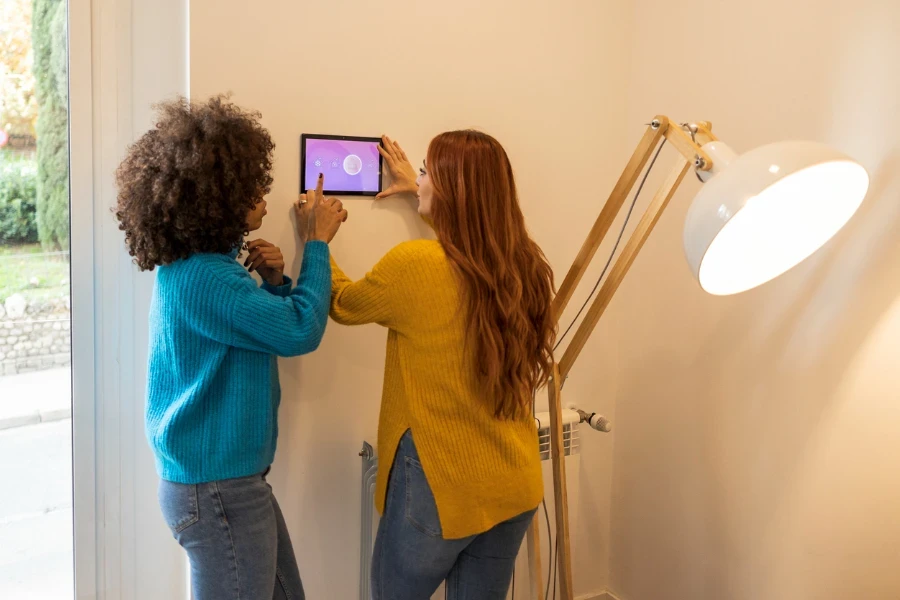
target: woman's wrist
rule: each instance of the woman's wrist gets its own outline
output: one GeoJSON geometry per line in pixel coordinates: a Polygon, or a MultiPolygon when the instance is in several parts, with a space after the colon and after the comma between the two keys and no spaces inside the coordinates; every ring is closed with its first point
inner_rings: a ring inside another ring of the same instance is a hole
{"type": "Polygon", "coordinates": [[[284,285],[285,279],[283,273],[277,275],[273,275],[263,280],[271,286],[274,287],[279,287],[284,285]]]}

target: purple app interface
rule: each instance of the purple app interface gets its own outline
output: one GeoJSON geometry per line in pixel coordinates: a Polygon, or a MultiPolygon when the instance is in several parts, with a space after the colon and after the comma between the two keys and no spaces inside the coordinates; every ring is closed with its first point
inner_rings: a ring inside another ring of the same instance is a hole
{"type": "Polygon", "coordinates": [[[323,172],[325,179],[324,190],[378,193],[380,180],[378,142],[354,141],[331,139],[314,139],[306,138],[305,190],[314,189],[317,183],[318,174],[323,172]]]}

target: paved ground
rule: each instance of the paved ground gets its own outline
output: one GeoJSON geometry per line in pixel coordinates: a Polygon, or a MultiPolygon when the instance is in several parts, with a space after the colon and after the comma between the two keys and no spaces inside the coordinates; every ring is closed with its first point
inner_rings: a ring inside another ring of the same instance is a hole
{"type": "Polygon", "coordinates": [[[69,368],[61,368],[11,376],[0,376],[0,430],[71,418],[71,373],[69,368]]]}
{"type": "MultiPolygon", "coordinates": [[[[0,431],[0,600],[73,600],[72,551],[71,446],[70,419],[18,427],[0,431]]],[[[0,387],[0,404],[7,401],[4,388],[0,387]]]]}

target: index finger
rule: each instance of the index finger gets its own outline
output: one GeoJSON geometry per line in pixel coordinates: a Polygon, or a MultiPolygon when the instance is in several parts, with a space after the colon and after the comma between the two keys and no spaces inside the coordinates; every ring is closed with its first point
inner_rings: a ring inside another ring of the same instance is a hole
{"type": "Polygon", "coordinates": [[[317,181],[316,190],[316,198],[318,199],[323,196],[324,184],[324,177],[323,173],[320,173],[317,181]]]}

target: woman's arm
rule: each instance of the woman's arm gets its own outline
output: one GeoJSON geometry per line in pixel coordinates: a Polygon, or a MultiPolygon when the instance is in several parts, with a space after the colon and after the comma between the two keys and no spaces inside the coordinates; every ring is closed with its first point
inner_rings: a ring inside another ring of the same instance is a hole
{"type": "MultiPolygon", "coordinates": [[[[297,224],[305,228],[309,222],[309,240],[306,244],[298,284],[284,296],[286,279],[274,271],[284,263],[277,260],[270,265],[257,247],[247,260],[252,268],[268,265],[271,281],[258,288],[255,281],[235,263],[228,261],[213,266],[213,273],[222,285],[204,296],[204,309],[199,312],[204,322],[196,324],[212,338],[234,347],[284,356],[296,356],[314,351],[321,342],[327,322],[331,277],[328,245],[348,215],[339,200],[322,198],[323,181],[321,175],[317,189],[302,196],[295,206],[298,216],[297,224]]],[[[280,252],[269,251],[270,255],[280,259],[280,252]]]]}
{"type": "Polygon", "coordinates": [[[296,356],[314,351],[320,343],[326,327],[330,293],[329,245],[321,241],[311,241],[306,246],[298,283],[285,298],[257,286],[255,281],[240,266],[229,259],[208,264],[205,280],[199,284],[194,296],[199,308],[195,313],[193,326],[209,337],[221,343],[242,349],[284,356],[296,356]]]}
{"type": "MultiPolygon", "coordinates": [[[[400,244],[387,254],[363,279],[353,282],[340,268],[332,257],[332,285],[331,316],[336,322],[346,325],[377,323],[388,327],[397,328],[402,306],[404,281],[403,277],[409,263],[416,259],[416,243],[400,244]]],[[[376,197],[380,199],[402,193],[416,193],[418,188],[415,171],[399,144],[385,135],[379,148],[392,179],[392,185],[376,197]]]]}
{"type": "Polygon", "coordinates": [[[427,254],[430,242],[421,239],[402,243],[391,250],[379,261],[363,279],[355,282],[346,276],[332,259],[332,274],[331,316],[336,322],[347,325],[356,325],[375,323],[398,330],[402,330],[411,294],[419,283],[416,274],[427,254]]]}
{"type": "Polygon", "coordinates": [[[396,285],[396,279],[402,265],[391,259],[389,253],[361,280],[354,282],[344,273],[332,257],[331,264],[332,279],[331,286],[331,305],[330,312],[332,319],[343,325],[359,325],[375,323],[388,327],[395,325],[395,311],[392,286],[396,285]]]}

